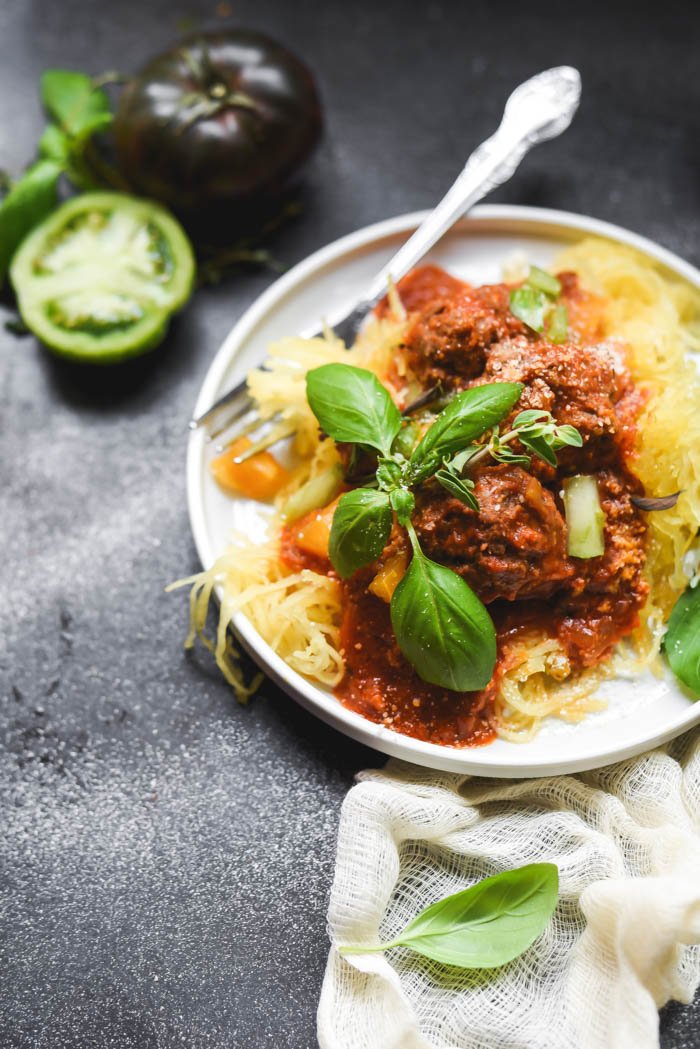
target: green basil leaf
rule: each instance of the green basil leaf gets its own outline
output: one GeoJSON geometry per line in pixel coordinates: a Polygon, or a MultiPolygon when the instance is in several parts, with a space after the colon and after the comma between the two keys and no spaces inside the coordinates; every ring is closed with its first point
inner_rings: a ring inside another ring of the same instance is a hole
{"type": "Polygon", "coordinates": [[[521,383],[496,383],[471,388],[458,394],[438,416],[411,455],[410,471],[413,484],[423,480],[436,470],[444,457],[458,452],[500,421],[510,410],[519,398],[523,388],[521,383]]]}
{"type": "Polygon", "coordinates": [[[307,372],[306,385],[308,402],[322,429],[336,441],[367,444],[388,456],[393,442],[401,427],[401,416],[388,391],[370,371],[345,364],[327,364],[307,372]]]}
{"type": "Polygon", "coordinates": [[[329,542],[329,554],[331,562],[341,578],[347,578],[359,569],[369,564],[379,556],[388,542],[392,526],[392,512],[389,497],[386,493],[363,488],[358,488],[342,496],[334,513],[329,542]]]}
{"type": "Polygon", "coordinates": [[[47,111],[66,133],[71,136],[79,135],[87,130],[94,131],[102,120],[102,126],[112,118],[109,100],[105,92],[99,88],[95,88],[93,80],[88,76],[80,72],[56,69],[44,71],[41,78],[41,94],[43,103],[47,111]]]}
{"type": "Polygon", "coordinates": [[[392,508],[396,514],[399,524],[405,527],[408,523],[415,508],[415,498],[412,492],[404,488],[397,488],[390,493],[390,500],[392,508]]]}
{"type": "Polygon", "coordinates": [[[51,212],[57,203],[57,182],[62,170],[61,165],[52,160],[43,159],[37,162],[15,183],[0,205],[0,284],[4,278],[14,253],[29,232],[51,212]]]}
{"type": "Polygon", "coordinates": [[[446,468],[435,472],[435,480],[446,490],[452,495],[473,510],[478,511],[479,505],[474,493],[474,482],[468,479],[464,479],[460,478],[446,468]]]}
{"type": "Polygon", "coordinates": [[[376,473],[376,476],[380,489],[390,492],[400,484],[403,472],[401,466],[393,459],[387,459],[381,458],[379,462],[376,473]]]}
{"type": "Polygon", "coordinates": [[[489,877],[469,888],[438,901],[425,909],[390,943],[382,945],[382,949],[397,946],[403,946],[440,963],[472,969],[491,969],[505,964],[522,954],[543,932],[556,908],[559,884],[558,868],[552,863],[535,863],[489,877]]]}
{"type": "Polygon", "coordinates": [[[394,592],[390,607],[393,630],[401,650],[423,680],[453,691],[473,691],[485,687],[491,679],[496,661],[496,637],[493,623],[485,607],[462,578],[452,571],[428,559],[421,551],[413,529],[409,528],[414,553],[408,569],[394,592]]]}
{"type": "Polygon", "coordinates": [[[524,285],[510,291],[509,303],[511,313],[536,332],[544,332],[545,313],[548,303],[546,295],[537,289],[524,285]]]}
{"type": "Polygon", "coordinates": [[[696,697],[700,696],[700,587],[687,589],[676,602],[669,619],[667,632],[664,639],[664,646],[669,664],[676,677],[694,693],[696,697]]]}
{"type": "Polygon", "coordinates": [[[395,439],[392,446],[392,452],[401,454],[407,458],[409,458],[418,439],[420,431],[416,423],[410,422],[400,430],[395,439]]]}
{"type": "Polygon", "coordinates": [[[532,436],[525,432],[520,432],[518,436],[521,444],[550,465],[555,467],[557,463],[556,455],[545,438],[540,436],[532,436]]]}

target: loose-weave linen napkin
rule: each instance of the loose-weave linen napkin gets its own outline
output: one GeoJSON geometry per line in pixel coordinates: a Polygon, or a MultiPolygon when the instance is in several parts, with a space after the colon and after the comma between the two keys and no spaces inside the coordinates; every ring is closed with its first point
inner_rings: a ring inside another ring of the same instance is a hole
{"type": "Polygon", "coordinates": [[[560,901],[548,930],[521,958],[489,973],[445,968],[404,949],[343,959],[332,946],[317,1016],[320,1049],[649,1049],[658,1045],[658,1008],[670,999],[689,1002],[700,980],[700,946],[700,917],[700,731],[696,730],[663,748],[592,773],[533,780],[505,781],[439,773],[392,761],[382,771],[363,772],[344,802],[328,919],[332,944],[388,941],[425,906],[500,870],[539,861],[555,862],[560,872],[560,901]]]}

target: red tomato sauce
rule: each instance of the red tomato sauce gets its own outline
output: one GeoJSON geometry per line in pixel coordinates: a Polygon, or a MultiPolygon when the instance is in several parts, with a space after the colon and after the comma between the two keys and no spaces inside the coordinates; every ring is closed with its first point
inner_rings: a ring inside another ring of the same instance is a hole
{"type": "MultiPolygon", "coordinates": [[[[367,589],[383,559],[342,584],[343,608],[340,642],[347,672],[335,692],[341,702],[369,719],[416,738],[451,746],[476,746],[492,741],[497,726],[494,705],[500,679],[526,633],[557,637],[574,670],[597,665],[636,625],[649,588],[644,578],[646,522],[631,497],[643,491],[632,470],[637,419],[646,399],[629,374],[624,345],[603,340],[605,301],[580,288],[576,273],[559,274],[569,319],[567,342],[556,346],[529,329],[509,311],[509,286],[502,284],[473,288],[435,266],[422,266],[401,281],[397,288],[409,315],[405,341],[398,351],[414,384],[425,389],[437,382],[449,391],[489,382],[518,381],[525,387],[514,413],[528,407],[550,411],[556,422],[574,424],[583,437],[583,447],[562,449],[556,469],[536,459],[530,466],[488,464],[474,473],[480,512],[471,510],[432,481],[420,486],[413,521],[425,554],[461,575],[487,605],[497,631],[499,658],[491,683],[479,693],[456,693],[425,683],[400,652],[391,627],[389,606],[367,589]],[[568,557],[561,489],[565,477],[577,474],[595,474],[605,519],[605,554],[586,560],[568,557]]],[[[287,566],[331,573],[330,564],[296,549],[292,530],[284,530],[281,554],[287,566]]],[[[406,541],[397,528],[383,557],[406,541]]],[[[376,313],[385,314],[389,305],[383,299],[376,313]]]]}

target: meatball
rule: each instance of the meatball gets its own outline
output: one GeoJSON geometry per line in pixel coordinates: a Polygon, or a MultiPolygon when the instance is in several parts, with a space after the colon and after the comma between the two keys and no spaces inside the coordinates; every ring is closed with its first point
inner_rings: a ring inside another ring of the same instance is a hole
{"type": "Polygon", "coordinates": [[[543,341],[533,342],[520,337],[503,340],[491,348],[481,382],[522,382],[525,387],[517,406],[517,412],[527,409],[541,409],[551,412],[558,424],[570,424],[578,430],[584,441],[583,449],[568,449],[559,456],[563,465],[582,469],[595,466],[615,455],[623,418],[617,408],[631,386],[622,348],[611,340],[591,346],[582,346],[571,343],[556,345],[543,341]]]}
{"type": "Polygon", "coordinates": [[[533,476],[516,465],[485,466],[475,477],[475,494],[480,508],[477,514],[435,484],[426,487],[420,495],[414,523],[424,552],[433,559],[447,565],[462,576],[485,601],[549,597],[574,575],[574,569],[566,553],[566,525],[552,494],[533,476]]]}
{"type": "Polygon", "coordinates": [[[447,389],[460,389],[483,373],[489,347],[496,342],[518,334],[527,341],[527,328],[509,311],[509,288],[505,285],[487,285],[476,289],[466,290],[461,294],[435,299],[416,315],[407,332],[404,343],[407,363],[423,387],[430,387],[440,383],[447,389]]]}

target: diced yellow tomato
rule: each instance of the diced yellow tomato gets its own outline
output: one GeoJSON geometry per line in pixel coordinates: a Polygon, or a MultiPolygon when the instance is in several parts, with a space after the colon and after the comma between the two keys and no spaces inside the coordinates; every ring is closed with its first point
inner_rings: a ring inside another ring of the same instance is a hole
{"type": "Polygon", "coordinates": [[[333,518],[340,496],[325,507],[312,511],[292,526],[293,537],[295,545],[300,549],[319,558],[328,558],[329,542],[333,518]]]}
{"type": "Polygon", "coordinates": [[[383,601],[389,603],[398,584],[405,574],[408,563],[408,552],[404,550],[391,555],[379,570],[369,585],[369,590],[383,601]]]}
{"type": "Polygon", "coordinates": [[[211,473],[218,485],[229,494],[241,494],[249,498],[261,501],[270,501],[289,480],[289,473],[269,451],[260,452],[240,464],[233,461],[252,445],[249,437],[241,437],[210,463],[211,473]]]}

